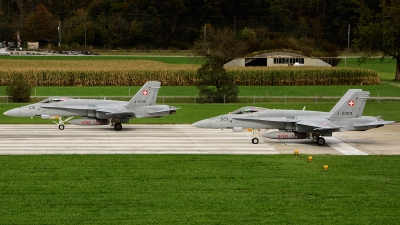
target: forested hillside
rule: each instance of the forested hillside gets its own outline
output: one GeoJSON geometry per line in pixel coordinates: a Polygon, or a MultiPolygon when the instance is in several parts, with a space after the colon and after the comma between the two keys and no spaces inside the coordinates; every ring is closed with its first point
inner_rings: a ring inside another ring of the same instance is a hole
{"type": "Polygon", "coordinates": [[[229,27],[240,37],[244,37],[254,42],[253,51],[275,48],[276,40],[282,37],[289,37],[298,39],[305,38],[315,41],[326,41],[342,49],[346,49],[348,45],[348,33],[350,25],[350,39],[356,38],[357,23],[363,10],[379,11],[379,0],[355,0],[351,1],[331,0],[252,0],[245,1],[219,0],[212,1],[203,0],[80,0],[0,0],[0,38],[6,41],[17,41],[17,31],[23,43],[45,39],[61,40],[61,44],[70,47],[79,47],[85,45],[98,49],[189,49],[195,40],[207,33],[205,26],[215,28],[229,27]]]}

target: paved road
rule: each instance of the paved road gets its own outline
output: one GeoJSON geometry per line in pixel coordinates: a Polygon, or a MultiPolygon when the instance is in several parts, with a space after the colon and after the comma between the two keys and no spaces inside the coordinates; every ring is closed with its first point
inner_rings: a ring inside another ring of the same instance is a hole
{"type": "Polygon", "coordinates": [[[351,132],[335,133],[333,138],[326,138],[327,145],[319,146],[307,139],[301,140],[281,140],[262,139],[258,145],[251,144],[252,133],[246,131],[240,132],[232,132],[232,130],[204,129],[195,128],[188,125],[132,125],[124,125],[123,131],[116,131],[108,126],[81,126],[69,125],[62,131],[55,125],[0,125],[0,155],[29,154],[292,154],[296,148],[302,154],[324,154],[347,155],[368,155],[372,154],[393,155],[400,154],[400,145],[397,139],[400,131],[400,124],[395,124],[364,132],[351,132]]]}

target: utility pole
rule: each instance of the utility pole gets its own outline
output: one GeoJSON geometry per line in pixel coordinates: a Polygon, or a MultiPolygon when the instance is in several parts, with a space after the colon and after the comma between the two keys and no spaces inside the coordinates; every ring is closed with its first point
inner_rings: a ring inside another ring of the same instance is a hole
{"type": "Polygon", "coordinates": [[[234,34],[236,38],[236,16],[234,16],[234,34]]]}
{"type": "Polygon", "coordinates": [[[58,32],[59,30],[59,41],[58,46],[62,45],[61,44],[61,23],[59,20],[58,32]]]}
{"type": "Polygon", "coordinates": [[[85,19],[85,53],[87,51],[86,48],[86,16],[85,19]]]}
{"type": "Polygon", "coordinates": [[[348,24],[348,50],[347,50],[349,53],[350,39],[350,24],[348,24]]]}
{"type": "Polygon", "coordinates": [[[207,25],[205,22],[204,27],[204,48],[206,48],[206,25],[207,25]]]}

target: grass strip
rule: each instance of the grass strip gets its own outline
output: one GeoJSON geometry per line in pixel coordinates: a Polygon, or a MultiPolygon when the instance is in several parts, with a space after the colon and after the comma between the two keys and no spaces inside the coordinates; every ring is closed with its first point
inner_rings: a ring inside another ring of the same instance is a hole
{"type": "Polygon", "coordinates": [[[400,162],[400,156],[349,156],[314,155],[312,163],[308,162],[307,155],[270,155],[266,156],[220,155],[37,155],[35,156],[0,156],[0,186],[2,193],[0,212],[2,224],[179,224],[258,224],[262,223],[283,224],[398,224],[400,220],[400,193],[398,189],[400,182],[400,175],[396,169],[400,162]],[[329,165],[328,171],[323,171],[323,165],[329,165]]]}

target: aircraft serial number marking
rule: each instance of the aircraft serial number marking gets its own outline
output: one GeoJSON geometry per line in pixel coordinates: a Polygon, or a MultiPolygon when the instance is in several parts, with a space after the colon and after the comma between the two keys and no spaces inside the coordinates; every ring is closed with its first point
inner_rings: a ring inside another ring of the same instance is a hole
{"type": "Polygon", "coordinates": [[[134,103],[146,103],[146,100],[135,100],[134,103]]]}
{"type": "Polygon", "coordinates": [[[289,134],[291,135],[287,134],[278,134],[278,139],[282,139],[295,138],[302,139],[300,138],[304,138],[307,136],[303,134],[289,134]]]}
{"type": "Polygon", "coordinates": [[[84,125],[100,125],[104,124],[104,125],[107,123],[103,123],[99,121],[81,121],[81,124],[84,125]]]}
{"type": "Polygon", "coordinates": [[[228,117],[221,117],[221,121],[228,121],[228,117]]]}
{"type": "Polygon", "coordinates": [[[278,134],[278,137],[279,139],[283,138],[287,138],[290,136],[287,134],[278,134]]]}
{"type": "Polygon", "coordinates": [[[29,106],[29,109],[35,109],[35,106],[29,106]]]}
{"type": "Polygon", "coordinates": [[[338,112],[338,115],[352,115],[352,112],[338,112]]]}

